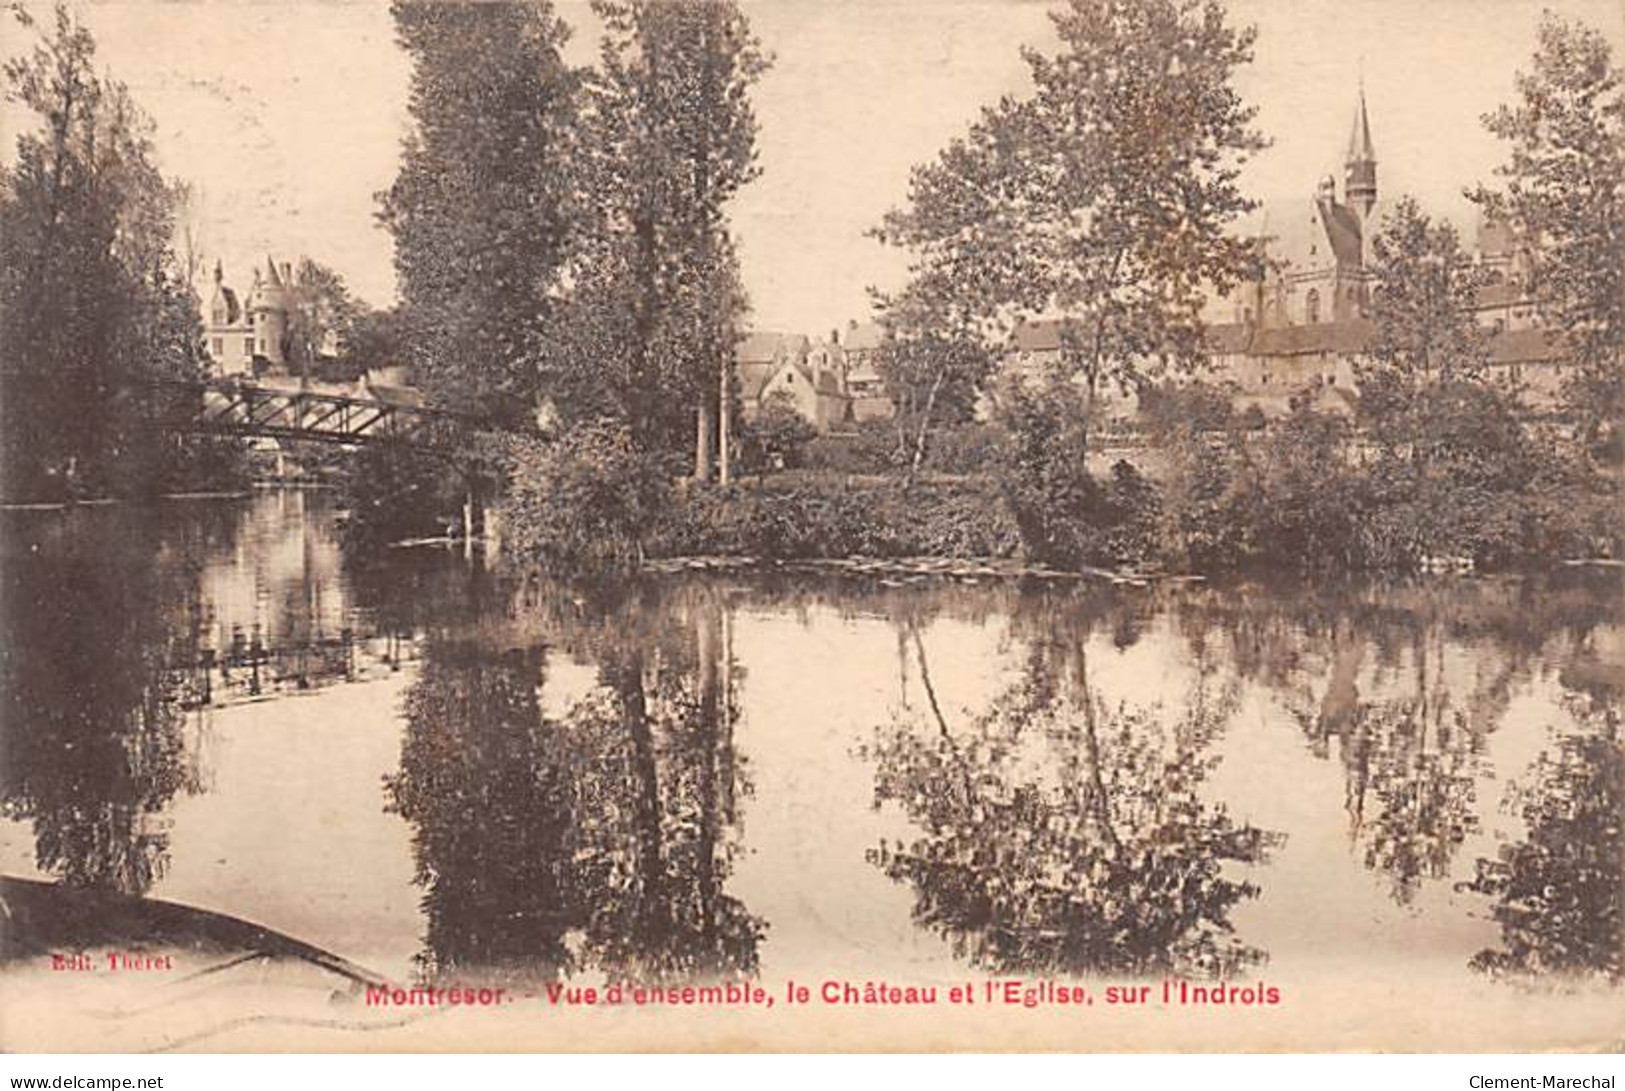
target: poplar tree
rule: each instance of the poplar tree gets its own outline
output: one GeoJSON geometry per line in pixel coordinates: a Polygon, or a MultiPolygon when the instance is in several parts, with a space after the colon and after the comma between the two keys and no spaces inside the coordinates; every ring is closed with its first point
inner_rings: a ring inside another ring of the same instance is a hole
{"type": "Polygon", "coordinates": [[[597,0],[593,8],[605,26],[599,65],[591,77],[587,124],[592,212],[575,274],[575,311],[553,348],[563,385],[572,385],[578,400],[623,419],[635,443],[647,450],[676,451],[696,440],[695,475],[708,476],[721,380],[731,361],[746,303],[726,214],[728,201],[756,176],[756,119],[748,94],[769,63],[735,2],[724,0],[597,0]]]}
{"type": "Polygon", "coordinates": [[[540,383],[530,345],[534,331],[556,317],[561,274],[577,221],[579,73],[567,66],[560,53],[570,33],[546,0],[491,3],[442,3],[396,0],[392,7],[399,42],[413,62],[409,110],[412,122],[394,184],[380,196],[382,221],[393,233],[407,343],[418,381],[438,405],[485,414],[498,425],[521,426],[535,419],[540,383]]]}

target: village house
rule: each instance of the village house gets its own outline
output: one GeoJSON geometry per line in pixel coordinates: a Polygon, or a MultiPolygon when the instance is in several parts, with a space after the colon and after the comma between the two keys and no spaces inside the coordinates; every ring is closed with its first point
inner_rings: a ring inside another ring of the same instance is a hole
{"type": "Polygon", "coordinates": [[[833,329],[827,338],[813,343],[805,336],[759,330],[745,336],[735,353],[742,413],[747,421],[757,418],[769,398],[780,397],[820,431],[840,430],[868,420],[889,418],[894,410],[875,365],[874,355],[882,337],[878,325],[850,322],[845,332],[833,329]]]}
{"type": "Polygon", "coordinates": [[[814,353],[814,347],[804,335],[755,330],[746,336],[735,351],[741,414],[747,422],[757,420],[770,398],[777,395],[822,432],[845,422],[849,400],[842,389],[838,371],[832,371],[828,352],[814,353]]]}
{"type": "Polygon", "coordinates": [[[849,321],[840,343],[845,356],[845,388],[852,400],[851,410],[854,423],[889,419],[895,414],[895,405],[878,370],[878,352],[883,340],[883,331],[878,323],[849,321]]]}

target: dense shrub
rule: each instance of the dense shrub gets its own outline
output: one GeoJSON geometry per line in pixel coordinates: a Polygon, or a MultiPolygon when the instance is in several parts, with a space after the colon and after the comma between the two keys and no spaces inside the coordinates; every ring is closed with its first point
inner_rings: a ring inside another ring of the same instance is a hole
{"type": "MultiPolygon", "coordinates": [[[[900,439],[895,423],[888,421],[869,421],[848,432],[819,436],[806,447],[805,466],[840,474],[870,475],[900,473],[909,461],[909,450],[900,439]]],[[[924,471],[929,474],[965,476],[989,473],[1002,457],[1007,438],[1003,429],[987,423],[966,423],[940,427],[928,436],[924,471]]]]}
{"type": "Polygon", "coordinates": [[[969,423],[941,429],[929,438],[925,465],[928,471],[942,474],[961,475],[986,474],[995,469],[1003,457],[1010,438],[1003,429],[993,424],[969,423]]]}
{"type": "Polygon", "coordinates": [[[805,466],[837,474],[877,475],[900,470],[906,461],[898,432],[892,421],[867,421],[848,432],[820,435],[809,443],[805,452],[805,466]]]}
{"type": "Polygon", "coordinates": [[[754,421],[741,423],[739,442],[741,470],[746,473],[762,474],[779,469],[796,469],[806,464],[809,446],[819,437],[816,428],[798,412],[790,395],[786,391],[778,390],[769,397],[754,421]]]}
{"type": "Polygon", "coordinates": [[[663,555],[729,554],[771,558],[866,556],[1012,556],[1019,548],[1019,533],[996,493],[981,485],[925,483],[906,493],[893,483],[852,487],[835,478],[814,479],[803,476],[788,486],[768,482],[759,487],[738,487],[728,490],[696,490],[681,497],[662,515],[649,551],[663,555]]]}
{"type": "Polygon", "coordinates": [[[1159,554],[1159,512],[1161,504],[1156,487],[1127,461],[1118,461],[1105,481],[1096,480],[1087,470],[1088,440],[1079,393],[1069,384],[1051,384],[1043,389],[1011,388],[1002,402],[1003,426],[1008,436],[994,449],[999,453],[993,465],[997,482],[1019,528],[1026,553],[1041,561],[1067,567],[1091,564],[1143,564],[1159,554]]]}
{"type": "Polygon", "coordinates": [[[645,543],[670,498],[671,465],[637,448],[624,428],[608,423],[579,425],[554,441],[522,440],[515,443],[512,454],[511,481],[503,512],[506,551],[521,562],[564,573],[633,567],[642,561],[645,543]]]}

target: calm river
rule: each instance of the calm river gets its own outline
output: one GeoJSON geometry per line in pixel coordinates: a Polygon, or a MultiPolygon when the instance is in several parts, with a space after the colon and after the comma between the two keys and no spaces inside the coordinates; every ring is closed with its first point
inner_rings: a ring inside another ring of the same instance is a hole
{"type": "MultiPolygon", "coordinates": [[[[1115,588],[1079,583],[880,581],[790,573],[649,579],[611,589],[509,584],[443,548],[401,549],[366,567],[341,554],[334,515],[319,495],[285,491],[243,500],[4,514],[2,872],[178,902],[263,924],[404,983],[666,982],[726,979],[928,983],[1019,979],[1278,983],[1303,1024],[1321,1027],[1345,1003],[1389,1003],[1419,1037],[1383,1034],[1383,1044],[1429,1046],[1448,1014],[1406,1005],[1408,993],[1525,1014],[1574,990],[1617,989],[1625,915],[1621,717],[1625,616],[1618,572],[1329,585],[1246,582],[1115,588]]],[[[1293,1040],[1354,1047],[1379,1040],[1353,1018],[1348,1034],[1293,1040]]]]}

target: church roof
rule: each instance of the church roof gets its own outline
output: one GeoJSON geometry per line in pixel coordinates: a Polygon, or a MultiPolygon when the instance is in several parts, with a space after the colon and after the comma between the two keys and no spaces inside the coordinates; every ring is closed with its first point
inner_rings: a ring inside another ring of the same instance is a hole
{"type": "MultiPolygon", "coordinates": [[[[1269,200],[1238,224],[1237,233],[1264,241],[1266,254],[1292,268],[1300,269],[1337,264],[1358,266],[1361,261],[1359,220],[1350,206],[1334,201],[1326,201],[1311,197],[1269,200]]],[[[1377,224],[1389,204],[1379,201],[1369,220],[1377,224]]]]}
{"type": "Polygon", "coordinates": [[[1490,338],[1489,347],[1491,358],[1495,364],[1532,363],[1550,362],[1563,358],[1564,352],[1560,340],[1547,329],[1536,328],[1503,331],[1490,338]]]}
{"type": "Polygon", "coordinates": [[[1357,267],[1362,264],[1361,225],[1352,208],[1335,202],[1321,202],[1320,211],[1329,244],[1340,264],[1357,267]]]}
{"type": "Polygon", "coordinates": [[[1349,354],[1363,352],[1368,348],[1374,334],[1374,324],[1367,320],[1355,320],[1350,322],[1321,323],[1262,329],[1258,330],[1251,343],[1251,353],[1262,356],[1288,356],[1318,354],[1349,354]]]}

